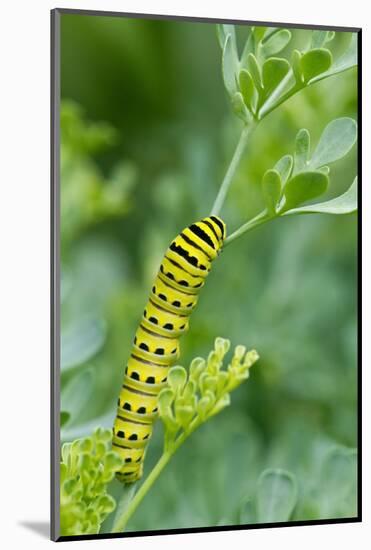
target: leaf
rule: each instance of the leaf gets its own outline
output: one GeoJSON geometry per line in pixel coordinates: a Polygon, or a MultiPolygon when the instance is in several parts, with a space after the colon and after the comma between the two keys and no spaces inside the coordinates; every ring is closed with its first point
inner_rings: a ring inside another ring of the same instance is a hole
{"type": "Polygon", "coordinates": [[[310,162],[310,167],[314,169],[337,160],[345,156],[353,146],[357,139],[357,123],[353,119],[346,117],[333,120],[329,123],[324,130],[310,162]]]}
{"type": "Polygon", "coordinates": [[[312,213],[319,213],[339,215],[351,213],[357,211],[357,176],[347,191],[341,195],[331,200],[316,204],[304,206],[299,208],[295,208],[285,213],[284,215],[312,213]]]}
{"type": "Polygon", "coordinates": [[[262,50],[265,57],[269,57],[275,55],[284,49],[291,40],[291,32],[286,29],[282,29],[270,36],[264,39],[262,43],[262,50]]]}
{"type": "Polygon", "coordinates": [[[278,85],[288,73],[290,69],[290,66],[287,60],[279,58],[271,58],[264,62],[262,69],[262,76],[263,84],[265,95],[269,95],[278,85]]]}
{"type": "Polygon", "coordinates": [[[293,157],[290,155],[286,155],[280,159],[276,164],[274,168],[280,175],[283,187],[285,185],[291,174],[293,166],[293,157]]]}
{"type": "Polygon", "coordinates": [[[321,48],[324,44],[326,40],[327,32],[326,30],[313,30],[312,33],[310,48],[311,49],[321,48]]]}
{"type": "Polygon", "coordinates": [[[76,321],[72,324],[68,326],[66,330],[62,331],[61,338],[61,369],[65,371],[74,367],[82,364],[95,355],[102,347],[106,338],[106,326],[103,320],[89,317],[85,317],[76,321]]]}
{"type": "Polygon", "coordinates": [[[231,34],[231,38],[235,45],[236,43],[235,25],[219,24],[217,24],[216,27],[218,40],[221,48],[223,51],[225,44],[226,40],[229,34],[230,36],[231,34]]]}
{"type": "Polygon", "coordinates": [[[297,501],[297,486],[295,477],[290,473],[286,471],[277,469],[267,469],[261,475],[258,481],[257,498],[257,518],[258,522],[270,523],[288,521],[291,516],[297,501]]]}
{"type": "Polygon", "coordinates": [[[253,28],[253,32],[256,42],[258,42],[262,41],[265,34],[267,30],[267,27],[265,26],[256,26],[253,28]]]}
{"type": "Polygon", "coordinates": [[[95,374],[92,369],[87,369],[82,372],[74,376],[68,383],[61,393],[61,410],[66,411],[69,415],[72,422],[78,420],[81,414],[92,396],[93,391],[95,374]]]}
{"type": "Polygon", "coordinates": [[[254,82],[255,86],[258,90],[261,89],[262,85],[260,70],[257,60],[254,54],[250,53],[248,56],[247,61],[247,66],[254,82]]]}
{"type": "Polygon", "coordinates": [[[61,411],[60,416],[60,427],[62,427],[69,421],[70,417],[70,413],[65,411],[61,411]]]}
{"type": "Polygon", "coordinates": [[[305,202],[323,194],[327,189],[329,180],[325,174],[318,172],[308,172],[299,173],[288,181],[284,189],[285,202],[283,206],[282,212],[289,210],[305,202]]]}
{"type": "Polygon", "coordinates": [[[326,71],[329,69],[332,63],[332,56],[331,52],[327,49],[323,48],[317,48],[307,52],[303,54],[300,61],[301,70],[303,77],[305,83],[309,82],[313,78],[326,71]]]}
{"type": "Polygon", "coordinates": [[[321,484],[323,488],[323,496],[320,501],[321,511],[321,517],[327,518],[330,517],[340,517],[348,517],[357,514],[357,450],[348,448],[335,448],[328,454],[323,463],[321,475],[321,484]]]}
{"type": "Polygon", "coordinates": [[[269,170],[264,173],[262,184],[263,194],[265,202],[267,209],[270,214],[275,214],[277,205],[281,195],[281,187],[282,189],[281,179],[279,173],[275,170],[269,170]]]}
{"type": "Polygon", "coordinates": [[[306,166],[308,160],[310,147],[310,135],[307,129],[301,129],[298,133],[296,137],[295,148],[295,173],[302,171],[306,166]]]}
{"type": "Polygon", "coordinates": [[[358,37],[358,33],[352,33],[351,41],[347,49],[342,56],[335,60],[333,64],[329,70],[313,79],[312,82],[316,82],[323,79],[333,75],[344,71],[357,65],[357,55],[358,37]]]}
{"type": "Polygon", "coordinates": [[[242,54],[240,60],[240,66],[244,69],[247,65],[247,60],[248,54],[252,52],[253,46],[253,33],[251,28],[247,27],[247,32],[246,39],[242,54]]]}
{"type": "Polygon", "coordinates": [[[303,76],[302,72],[301,63],[302,54],[297,50],[293,50],[291,58],[291,62],[293,73],[295,77],[295,79],[298,84],[303,82],[303,76]]]}
{"type": "Polygon", "coordinates": [[[239,78],[239,83],[241,92],[245,103],[247,107],[251,110],[252,108],[252,103],[254,95],[255,90],[253,81],[251,75],[247,70],[244,69],[240,71],[239,78]]]}
{"type": "Polygon", "coordinates": [[[237,92],[232,96],[231,101],[232,108],[234,113],[241,118],[246,121],[248,118],[248,116],[243,96],[240,92],[237,92]]]}
{"type": "Polygon", "coordinates": [[[224,82],[226,88],[228,92],[231,96],[237,91],[236,82],[236,74],[238,66],[238,61],[236,47],[231,34],[228,34],[226,40],[223,51],[222,62],[222,70],[224,82]]]}
{"type": "Polygon", "coordinates": [[[116,413],[115,407],[112,407],[110,411],[98,417],[96,417],[80,424],[76,423],[71,426],[69,424],[61,430],[61,441],[71,441],[75,439],[85,437],[91,434],[92,431],[99,426],[104,427],[102,428],[112,429],[112,427],[116,413]]]}

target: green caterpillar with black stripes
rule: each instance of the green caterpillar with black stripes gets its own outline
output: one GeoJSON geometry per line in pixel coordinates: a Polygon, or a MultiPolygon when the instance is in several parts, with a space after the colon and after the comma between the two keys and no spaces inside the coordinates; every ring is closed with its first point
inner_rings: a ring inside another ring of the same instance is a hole
{"type": "Polygon", "coordinates": [[[166,252],[155,280],[139,326],[136,332],[132,349],[127,363],[122,387],[118,401],[118,407],[113,429],[113,449],[120,454],[124,461],[122,468],[116,475],[119,480],[128,483],[136,482],[142,476],[145,453],[153,428],[153,424],[157,416],[157,397],[162,388],[166,387],[168,370],[180,356],[179,339],[188,329],[190,316],[196,307],[199,293],[211,268],[211,264],[221,251],[226,235],[226,225],[219,217],[210,216],[185,228],[171,243],[166,252]]]}

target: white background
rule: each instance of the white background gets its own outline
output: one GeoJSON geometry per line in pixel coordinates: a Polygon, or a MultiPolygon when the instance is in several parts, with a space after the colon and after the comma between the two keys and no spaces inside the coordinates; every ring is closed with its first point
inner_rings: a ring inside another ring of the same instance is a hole
{"type": "MultiPolygon", "coordinates": [[[[0,369],[1,442],[0,503],[1,544],[5,548],[39,548],[54,544],[48,540],[49,498],[49,163],[49,62],[50,8],[61,7],[243,19],[329,25],[363,27],[364,77],[363,103],[364,147],[363,198],[364,210],[364,234],[371,234],[370,222],[367,215],[370,202],[370,58],[370,17],[367,13],[368,2],[360,0],[345,2],[270,0],[253,2],[230,0],[223,2],[192,0],[121,1],[109,0],[62,1],[58,4],[47,0],[9,1],[1,7],[0,135],[1,143],[0,231],[1,239],[1,267],[0,302],[1,322],[0,369]]],[[[294,549],[366,547],[366,533],[370,534],[370,437],[370,400],[366,389],[371,387],[368,360],[370,356],[367,339],[370,335],[370,268],[369,255],[365,254],[364,265],[364,322],[365,348],[363,389],[364,397],[364,524],[297,527],[219,533],[76,542],[70,542],[68,547],[91,548],[102,546],[164,550],[176,544],[180,549],[216,545],[257,548],[294,549]]],[[[364,237],[365,253],[370,240],[364,237]]]]}

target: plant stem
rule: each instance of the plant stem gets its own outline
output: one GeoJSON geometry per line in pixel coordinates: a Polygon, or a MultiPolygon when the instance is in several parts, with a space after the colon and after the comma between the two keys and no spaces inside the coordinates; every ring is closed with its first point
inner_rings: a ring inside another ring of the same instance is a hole
{"type": "Polygon", "coordinates": [[[184,442],[197,428],[200,424],[200,420],[196,417],[189,427],[187,431],[182,433],[179,437],[172,441],[171,445],[166,449],[135,495],[127,506],[128,495],[127,491],[124,491],[117,508],[117,510],[113,526],[111,532],[123,532],[126,526],[128,521],[134,513],[141,502],[147,493],[159,476],[173,455],[184,442]]]}
{"type": "MultiPolygon", "coordinates": [[[[173,450],[164,452],[137,492],[134,497],[121,515],[117,514],[111,532],[123,532],[128,521],[139,505],[146,494],[169,461],[174,451],[173,450]]],[[[121,500],[118,506],[118,512],[121,507],[121,500]]]]}
{"type": "Polygon", "coordinates": [[[224,242],[224,247],[227,246],[236,239],[243,235],[243,234],[264,223],[272,219],[269,215],[268,217],[266,210],[264,210],[255,217],[244,224],[238,229],[229,236],[224,242]]]}
{"type": "Polygon", "coordinates": [[[223,205],[230,186],[237,169],[240,161],[245,150],[247,143],[254,126],[253,125],[249,126],[244,126],[238,143],[231,161],[222,183],[220,187],[219,191],[214,203],[211,211],[211,215],[218,215],[223,205]]]}

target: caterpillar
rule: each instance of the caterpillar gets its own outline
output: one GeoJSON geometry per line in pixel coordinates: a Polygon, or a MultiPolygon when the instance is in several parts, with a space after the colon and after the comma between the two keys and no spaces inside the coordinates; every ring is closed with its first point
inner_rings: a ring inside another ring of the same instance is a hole
{"type": "Polygon", "coordinates": [[[211,268],[212,261],[220,254],[226,234],[226,224],[218,217],[212,215],[185,228],[170,244],[162,261],[140,323],[135,335],[133,344],[126,368],[113,429],[112,446],[124,460],[124,464],[115,477],[126,483],[136,482],[142,476],[144,459],[147,445],[152,433],[153,423],[157,416],[157,397],[162,388],[166,387],[168,369],[180,356],[179,339],[188,329],[190,316],[196,307],[199,293],[211,268]]]}

